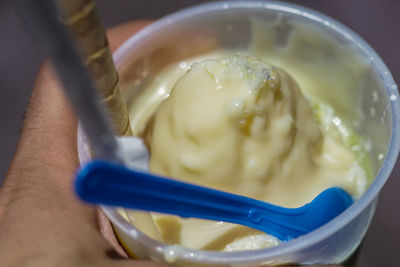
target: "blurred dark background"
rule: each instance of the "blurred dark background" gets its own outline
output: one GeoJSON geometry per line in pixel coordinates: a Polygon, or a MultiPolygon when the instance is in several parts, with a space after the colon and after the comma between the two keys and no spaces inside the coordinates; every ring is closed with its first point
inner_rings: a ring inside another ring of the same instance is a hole
{"type": "MultiPolygon", "coordinates": [[[[24,29],[10,1],[6,0],[0,0],[0,126],[0,184],[6,173],[16,148],[25,108],[30,96],[33,84],[39,67],[43,59],[38,53],[24,29]]],[[[400,1],[396,0],[324,0],[297,0],[292,2],[304,5],[322,12],[347,25],[364,38],[379,54],[390,70],[398,85],[400,81],[400,1]]],[[[388,182],[381,193],[376,214],[358,256],[357,267],[394,267],[400,266],[400,237],[400,211],[398,207],[400,200],[400,183],[399,164],[397,164],[388,182]]],[[[134,19],[151,18],[158,18],[176,10],[192,5],[212,1],[190,0],[98,0],[98,5],[104,24],[108,27],[134,19]]]]}

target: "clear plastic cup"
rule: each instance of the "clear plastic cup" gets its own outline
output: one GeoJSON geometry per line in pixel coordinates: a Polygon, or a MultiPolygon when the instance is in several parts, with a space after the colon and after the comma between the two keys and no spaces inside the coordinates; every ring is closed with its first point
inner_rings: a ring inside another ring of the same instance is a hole
{"type": "MultiPolygon", "coordinates": [[[[105,214],[109,217],[120,240],[131,256],[171,263],[177,266],[256,266],[272,263],[340,263],[347,259],[357,248],[366,232],[375,210],[379,192],[389,177],[399,152],[399,116],[400,108],[397,87],[388,69],[372,48],[360,37],[344,25],[318,12],[296,5],[280,2],[250,1],[238,1],[234,2],[217,2],[198,6],[177,12],[157,21],[126,41],[113,55],[118,68],[125,97],[130,100],[145,81],[168,63],[201,53],[202,49],[235,48],[245,47],[249,40],[248,27],[250,18],[255,16],[272,19],[278,15],[294,21],[305,21],[315,25],[336,38],[337,42],[351,46],[370,63],[370,74],[359,106],[364,113],[362,126],[358,126],[358,133],[369,138],[371,147],[370,154],[375,170],[375,178],[367,191],[348,209],[335,219],[313,232],[275,247],[263,249],[234,252],[201,251],[164,244],[151,239],[125,220],[114,208],[103,207],[105,214]],[[206,41],[210,36],[219,38],[217,44],[206,41]]],[[[87,144],[83,131],[79,130],[78,137],[78,144],[81,162],[88,161],[87,144]]]]}

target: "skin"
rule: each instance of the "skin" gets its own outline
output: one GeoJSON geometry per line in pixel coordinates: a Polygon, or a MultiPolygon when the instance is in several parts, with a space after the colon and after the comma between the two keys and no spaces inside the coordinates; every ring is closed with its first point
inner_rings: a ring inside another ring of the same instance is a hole
{"type": "MultiPolygon", "coordinates": [[[[56,77],[49,64],[44,64],[39,72],[30,102],[28,106],[17,150],[0,192],[0,266],[50,266],[111,266],[115,267],[132,266],[165,266],[154,262],[134,261],[126,259],[122,251],[112,239],[113,235],[109,226],[105,220],[99,220],[97,211],[94,207],[82,203],[74,196],[72,188],[72,180],[75,172],[79,165],[76,146],[77,120],[65,98],[56,77]]],[[[112,29],[108,33],[111,50],[114,50],[130,36],[149,23],[148,21],[140,21],[122,25],[112,29]]]]}
{"type": "MultiPolygon", "coordinates": [[[[108,221],[95,207],[82,203],[75,197],[72,187],[72,181],[75,172],[79,166],[76,143],[77,133],[77,120],[62,92],[60,86],[50,65],[46,63],[40,69],[26,114],[17,150],[4,182],[0,190],[0,266],[17,267],[23,266],[58,267],[71,266],[75,267],[92,266],[126,267],[130,266],[141,267],[153,267],[166,265],[148,261],[138,261],[128,259],[116,240],[108,221]]],[[[128,38],[150,22],[146,21],[137,21],[124,24],[111,29],[108,33],[110,47],[113,51],[128,38]]]]}

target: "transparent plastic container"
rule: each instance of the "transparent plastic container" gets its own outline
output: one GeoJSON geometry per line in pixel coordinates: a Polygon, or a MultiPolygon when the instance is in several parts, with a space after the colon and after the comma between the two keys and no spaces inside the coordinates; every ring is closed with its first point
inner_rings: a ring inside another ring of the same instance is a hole
{"type": "MultiPolygon", "coordinates": [[[[389,176],[396,161],[399,150],[399,116],[400,108],[397,87],[388,69],[372,48],[360,37],[344,25],[318,12],[296,5],[280,2],[252,1],[237,1],[233,2],[218,2],[197,6],[177,12],[155,22],[127,40],[113,55],[119,71],[123,90],[128,103],[143,83],[169,62],[174,62],[201,53],[203,49],[236,48],[245,47],[249,41],[249,22],[254,16],[272,20],[278,16],[286,18],[293,22],[300,21],[314,24],[325,32],[335,37],[338,43],[349,45],[370,63],[368,81],[359,104],[363,114],[362,124],[358,125],[357,132],[371,141],[370,154],[375,171],[375,178],[365,193],[352,206],[339,216],[314,232],[272,248],[234,252],[202,251],[173,246],[158,242],[148,237],[126,221],[114,208],[103,207],[104,212],[110,219],[119,238],[131,256],[143,259],[153,259],[179,266],[258,266],[264,264],[290,263],[291,262],[307,264],[316,263],[340,263],[347,259],[357,248],[366,232],[374,213],[379,193],[389,176]],[[216,43],[207,41],[210,37],[219,39],[216,43]]],[[[81,163],[88,160],[86,137],[80,129],[77,137],[81,163]]]]}

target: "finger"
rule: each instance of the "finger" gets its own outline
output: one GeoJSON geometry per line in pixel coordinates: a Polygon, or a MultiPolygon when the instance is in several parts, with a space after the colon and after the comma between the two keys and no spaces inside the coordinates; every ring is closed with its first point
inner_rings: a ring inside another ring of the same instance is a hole
{"type": "MultiPolygon", "coordinates": [[[[108,248],[97,229],[97,219],[95,209],[78,201],[73,193],[71,180],[78,165],[76,142],[76,119],[62,92],[54,73],[49,65],[45,63],[38,76],[27,112],[17,151],[0,193],[0,214],[3,218],[0,222],[0,244],[7,244],[7,251],[19,251],[21,247],[28,248],[33,252],[37,249],[45,247],[49,249],[56,244],[63,244],[63,249],[78,243],[83,247],[87,246],[108,248]]],[[[130,23],[110,31],[110,42],[115,48],[129,36],[137,31],[145,23],[130,23]]]]}
{"type": "MultiPolygon", "coordinates": [[[[1,207],[4,207],[9,200],[10,191],[17,191],[24,195],[26,190],[37,192],[37,191],[49,190],[43,186],[58,187],[59,190],[72,192],[71,183],[71,179],[65,179],[72,176],[78,165],[77,151],[76,144],[76,135],[77,129],[75,116],[63,94],[60,89],[60,85],[56,77],[49,64],[44,64],[40,71],[36,82],[31,100],[28,106],[21,136],[19,142],[18,148],[9,172],[5,180],[0,197],[0,217],[1,215],[1,207]],[[28,178],[31,171],[40,166],[41,169],[48,169],[60,175],[50,175],[42,176],[34,181],[28,178]],[[30,188],[26,188],[28,184],[30,188]]],[[[130,22],[116,27],[108,31],[109,40],[111,48],[115,49],[129,37],[146,25],[151,21],[139,21],[137,22],[130,22]]]]}
{"type": "MultiPolygon", "coordinates": [[[[76,131],[77,127],[75,116],[62,92],[61,87],[50,64],[46,63],[41,67],[38,75],[30,102],[27,107],[26,114],[17,150],[11,170],[20,169],[24,166],[30,168],[38,166],[47,165],[42,167],[58,168],[69,170],[75,168],[78,164],[76,144],[76,131]]],[[[21,180],[25,178],[21,176],[15,179],[21,180]]],[[[57,182],[65,181],[64,178],[57,182]]]]}
{"type": "Polygon", "coordinates": [[[2,207],[14,198],[18,198],[22,195],[26,197],[38,194],[41,192],[51,191],[55,187],[64,192],[70,192],[70,180],[65,178],[70,176],[78,164],[76,149],[76,120],[60,89],[60,86],[49,64],[44,64],[39,72],[30,102],[27,108],[26,116],[16,153],[1,190],[0,198],[2,207]],[[36,179],[31,179],[35,173],[36,179]]]}
{"type": "Polygon", "coordinates": [[[52,250],[56,244],[61,244],[60,249],[72,248],[74,242],[84,245],[90,239],[95,240],[93,244],[101,242],[95,227],[97,221],[95,209],[79,203],[72,193],[71,179],[78,164],[76,153],[76,120],[64,97],[49,65],[45,64],[39,74],[27,112],[17,151],[1,192],[1,197],[7,200],[2,202],[4,210],[2,219],[0,223],[0,244],[7,244],[6,249],[0,249],[0,253],[8,253],[9,258],[17,258],[22,248],[29,256],[44,250],[52,250]],[[12,257],[12,253],[17,254],[12,257]]]}
{"type": "MultiPolygon", "coordinates": [[[[53,71],[47,63],[41,69],[38,76],[30,103],[27,108],[26,117],[23,128],[18,147],[12,166],[19,170],[22,164],[27,169],[26,163],[53,166],[58,169],[76,169],[78,163],[76,145],[76,118],[68,103],[60,89],[60,85],[53,71]]],[[[122,44],[127,39],[142,28],[151,22],[147,20],[142,21],[130,22],[123,24],[111,29],[107,32],[111,49],[114,50],[122,44]]],[[[62,179],[60,182],[65,188],[67,183],[71,182],[67,179],[62,179]]],[[[16,180],[12,180],[11,182],[6,181],[4,186],[15,185],[16,180]]],[[[24,177],[20,177],[18,181],[24,177]]],[[[17,182],[20,184],[24,182],[17,182]]]]}

